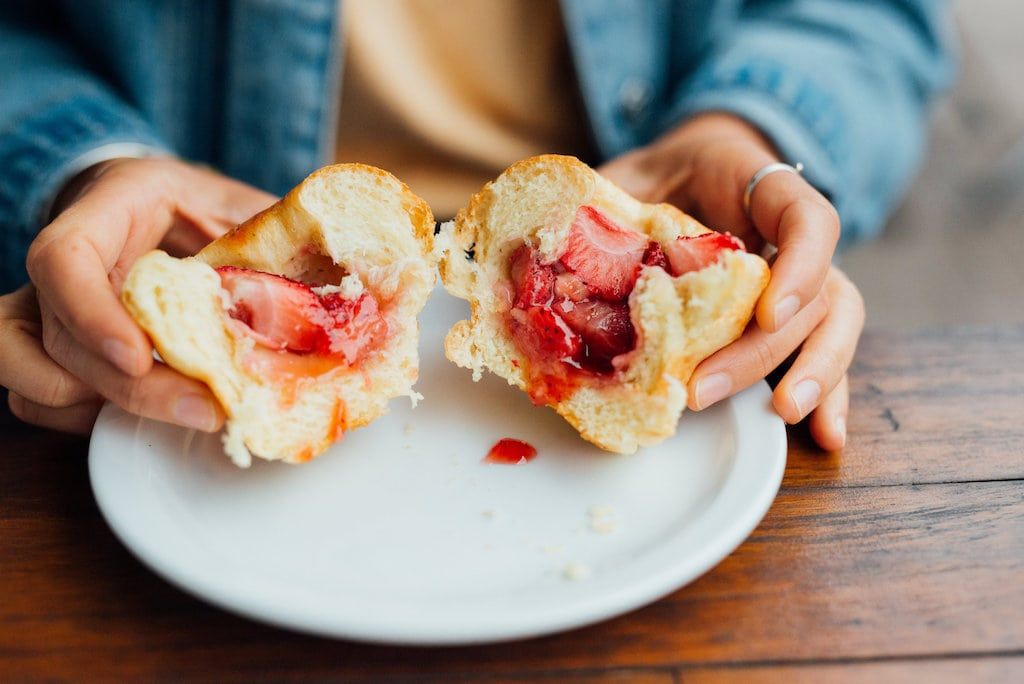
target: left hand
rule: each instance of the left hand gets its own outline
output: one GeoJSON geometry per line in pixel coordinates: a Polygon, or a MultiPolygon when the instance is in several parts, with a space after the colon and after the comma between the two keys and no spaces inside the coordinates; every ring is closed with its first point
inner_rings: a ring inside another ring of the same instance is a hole
{"type": "Polygon", "coordinates": [[[765,377],[799,348],[796,360],[774,390],[773,405],[786,422],[794,424],[810,415],[810,432],[821,447],[831,451],[845,446],[849,392],[846,377],[864,322],[864,305],[858,290],[841,271],[830,265],[840,232],[839,216],[827,199],[796,174],[773,173],[762,180],[752,198],[750,218],[744,212],[742,196],[748,182],[761,167],[780,160],[766,139],[752,126],[730,114],[704,114],[685,123],[648,146],[622,155],[597,170],[643,202],[671,202],[715,230],[733,232],[755,254],[768,242],[778,248],[769,283],[755,309],[756,325],[752,323],[738,340],[700,363],[689,382],[689,406],[696,411],[708,407],[765,377]]]}

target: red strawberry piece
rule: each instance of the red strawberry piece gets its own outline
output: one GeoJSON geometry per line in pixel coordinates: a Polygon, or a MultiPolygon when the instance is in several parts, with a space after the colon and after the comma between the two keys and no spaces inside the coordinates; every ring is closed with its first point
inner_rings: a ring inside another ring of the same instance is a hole
{"type": "Polygon", "coordinates": [[[570,230],[566,249],[560,261],[587,284],[595,295],[614,301],[624,299],[631,291],[636,279],[638,267],[641,263],[648,243],[647,237],[637,232],[624,229],[591,206],[582,206],[577,212],[570,230]]]}
{"type": "Polygon", "coordinates": [[[642,263],[647,266],[660,267],[667,271],[669,266],[667,258],[660,244],[656,241],[651,240],[648,244],[643,256],[642,263]]]}
{"type": "Polygon", "coordinates": [[[258,343],[271,348],[303,353],[320,350],[327,345],[325,326],[331,321],[318,297],[307,285],[276,275],[248,269],[226,266],[217,269],[223,286],[230,296],[232,304],[229,314],[251,328],[258,343]]]}
{"type": "Polygon", "coordinates": [[[531,355],[536,355],[543,359],[558,360],[572,358],[580,351],[582,344],[580,337],[570,328],[562,318],[548,307],[533,306],[525,309],[513,309],[511,313],[512,330],[513,336],[520,349],[531,355]]]}
{"type": "Polygon", "coordinates": [[[589,300],[575,304],[570,310],[561,314],[571,329],[580,335],[584,345],[581,362],[585,365],[597,370],[606,372],[612,370],[611,360],[618,355],[628,352],[634,348],[636,336],[634,327],[630,318],[629,307],[625,302],[611,303],[599,300],[589,300]]]}
{"type": "Polygon", "coordinates": [[[514,285],[516,294],[514,302],[514,306],[521,308],[532,306],[542,306],[550,303],[555,279],[555,275],[552,267],[541,263],[540,256],[537,251],[524,244],[515,251],[510,258],[510,277],[514,285]]]}
{"type": "Polygon", "coordinates": [[[557,275],[554,281],[554,293],[557,297],[574,302],[578,302],[587,298],[590,293],[586,283],[576,275],[570,272],[565,272],[557,275]]]}
{"type": "Polygon", "coordinates": [[[665,246],[665,251],[674,276],[679,276],[691,271],[699,270],[716,262],[724,250],[744,250],[742,241],[728,233],[709,232],[695,236],[680,236],[675,240],[665,246]]]}
{"type": "Polygon", "coordinates": [[[379,345],[387,334],[388,326],[380,311],[376,299],[368,292],[364,291],[357,299],[346,299],[337,294],[329,294],[322,297],[322,303],[332,318],[332,328],[328,331],[330,352],[342,354],[350,366],[361,360],[367,351],[379,345]]]}

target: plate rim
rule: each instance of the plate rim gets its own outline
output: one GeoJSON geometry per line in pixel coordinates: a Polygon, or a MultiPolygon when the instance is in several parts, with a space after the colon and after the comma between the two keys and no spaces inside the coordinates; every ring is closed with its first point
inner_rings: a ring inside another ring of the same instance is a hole
{"type": "MultiPolygon", "coordinates": [[[[761,522],[777,495],[784,475],[788,446],[784,422],[770,408],[771,390],[763,380],[726,400],[737,439],[734,461],[716,491],[713,499],[685,529],[706,527],[727,496],[740,497],[747,505],[736,509],[712,541],[649,574],[630,585],[573,603],[573,611],[557,610],[531,615],[530,619],[470,621],[464,624],[426,624],[414,622],[399,625],[376,623],[338,610],[329,615],[310,613],[283,600],[248,594],[243,583],[218,578],[219,573],[205,573],[187,564],[176,563],[173,554],[162,552],[159,541],[145,538],[124,522],[103,472],[103,443],[112,436],[111,422],[128,414],[108,402],[101,410],[90,439],[88,462],[90,484],[99,510],[110,529],[131,554],[162,579],[190,595],[233,614],[305,634],[370,643],[415,646],[453,646],[503,642],[548,635],[601,622],[646,606],[689,584],[716,566],[744,542],[761,522]],[[744,434],[761,438],[755,446],[744,434]]],[[[674,536],[665,543],[670,550],[674,536]]],[[[136,429],[145,419],[137,418],[136,429]]]]}

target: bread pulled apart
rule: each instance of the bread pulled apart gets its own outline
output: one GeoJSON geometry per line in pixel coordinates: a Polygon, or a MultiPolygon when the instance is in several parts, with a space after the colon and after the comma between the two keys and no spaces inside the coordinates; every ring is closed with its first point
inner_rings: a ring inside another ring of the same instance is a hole
{"type": "Polygon", "coordinates": [[[402,395],[418,399],[413,387],[418,375],[418,316],[434,285],[436,269],[433,254],[434,219],[427,204],[386,171],[359,164],[342,164],[319,169],[277,203],[207,246],[195,256],[178,260],[156,249],[137,260],[122,289],[122,302],[152,341],[163,360],[173,368],[208,385],[227,413],[224,450],[238,466],[249,466],[252,456],[298,464],[319,455],[346,431],[363,426],[386,412],[389,399],[402,395]]]}
{"type": "Polygon", "coordinates": [[[641,203],[573,157],[546,155],[520,161],[485,186],[435,238],[442,280],[448,292],[471,303],[471,317],[454,325],[446,338],[445,351],[451,361],[472,371],[478,380],[486,369],[528,393],[535,404],[550,406],[574,426],[585,439],[606,450],[628,454],[673,435],[687,399],[686,384],[698,363],[742,335],[770,272],[764,259],[746,252],[737,238],[710,230],[672,205],[641,203]]]}

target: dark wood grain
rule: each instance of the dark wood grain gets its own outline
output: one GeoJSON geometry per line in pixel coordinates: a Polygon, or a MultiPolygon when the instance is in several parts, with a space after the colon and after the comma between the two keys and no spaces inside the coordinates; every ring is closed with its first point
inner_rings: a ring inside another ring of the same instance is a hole
{"type": "Polygon", "coordinates": [[[850,376],[851,402],[848,445],[841,454],[824,454],[814,447],[804,430],[793,430],[785,486],[851,486],[948,482],[1024,478],[1024,325],[927,330],[904,333],[869,331],[861,341],[850,376]]]}
{"type": "Polygon", "coordinates": [[[812,452],[797,429],[784,487],[765,520],[747,542],[709,574],[656,604],[605,623],[554,637],[475,648],[409,649],[371,646],[307,637],[256,624],[208,606],[161,581],[132,558],[102,522],[89,489],[83,439],[43,432],[0,419],[0,680],[36,678],[170,679],[343,678],[358,681],[486,681],[651,682],[733,680],[971,679],[997,681],[1019,671],[1024,648],[1024,483],[1021,479],[1021,449],[1020,372],[979,356],[1020,359],[1024,329],[868,335],[853,377],[857,395],[850,446],[843,458],[812,452]],[[888,407],[901,428],[876,415],[888,407]]]}

